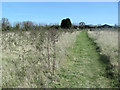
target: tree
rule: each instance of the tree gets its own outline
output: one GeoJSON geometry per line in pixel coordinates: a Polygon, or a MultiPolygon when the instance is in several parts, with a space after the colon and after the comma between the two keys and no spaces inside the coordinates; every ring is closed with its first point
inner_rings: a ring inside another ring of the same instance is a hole
{"type": "Polygon", "coordinates": [[[84,22],[80,22],[79,24],[79,28],[83,29],[84,27],[85,29],[85,23],[84,22]]]}
{"type": "Polygon", "coordinates": [[[84,22],[80,22],[79,25],[82,26],[80,25],[85,25],[85,23],[84,22]]]}
{"type": "Polygon", "coordinates": [[[61,23],[61,28],[66,28],[66,20],[64,18],[61,23]]]}
{"type": "Polygon", "coordinates": [[[20,30],[21,28],[21,23],[19,22],[17,22],[13,28],[15,29],[13,30],[20,30]]]}
{"type": "Polygon", "coordinates": [[[58,25],[53,25],[51,26],[50,27],[50,28],[55,29],[59,29],[60,26],[58,25]]]}
{"type": "Polygon", "coordinates": [[[64,19],[63,19],[61,23],[61,28],[70,29],[72,25],[71,20],[68,18],[64,19]]]}
{"type": "Polygon", "coordinates": [[[67,28],[71,28],[72,25],[70,19],[68,17],[66,20],[66,26],[67,28]]]}
{"type": "Polygon", "coordinates": [[[22,26],[23,30],[27,30],[26,31],[30,30],[34,30],[35,28],[33,22],[29,21],[24,21],[23,23],[22,21],[22,26]]]}
{"type": "Polygon", "coordinates": [[[12,28],[7,18],[2,18],[2,30],[6,30],[4,31],[8,30],[12,30],[10,29],[12,28]]]}

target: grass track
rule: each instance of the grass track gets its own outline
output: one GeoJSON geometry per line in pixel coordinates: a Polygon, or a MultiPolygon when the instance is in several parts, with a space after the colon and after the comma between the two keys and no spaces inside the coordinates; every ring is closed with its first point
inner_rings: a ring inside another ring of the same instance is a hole
{"type": "Polygon", "coordinates": [[[62,60],[62,68],[60,68],[60,70],[56,72],[59,77],[59,81],[58,82],[54,82],[53,87],[62,88],[94,88],[111,88],[112,86],[110,85],[111,79],[105,77],[105,65],[100,61],[100,57],[96,50],[96,46],[94,46],[93,42],[88,38],[87,31],[83,31],[76,37],[76,41],[73,47],[71,47],[68,49],[69,53],[65,59],[66,60],[62,60]]]}

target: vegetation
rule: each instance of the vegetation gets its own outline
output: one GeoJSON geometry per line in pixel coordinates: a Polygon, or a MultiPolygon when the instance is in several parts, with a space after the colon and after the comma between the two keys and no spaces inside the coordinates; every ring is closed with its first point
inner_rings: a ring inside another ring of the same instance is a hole
{"type": "Polygon", "coordinates": [[[87,34],[87,31],[82,31],[77,35],[76,40],[74,44],[66,50],[68,50],[68,52],[57,74],[59,78],[57,82],[56,80],[53,84],[52,82],[53,87],[60,88],[111,88],[113,87],[111,83],[112,83],[112,80],[106,77],[106,69],[105,71],[106,63],[101,62],[101,57],[100,57],[98,52],[96,50],[97,46],[94,45],[93,41],[90,40],[87,34]]]}
{"type": "Polygon", "coordinates": [[[2,18],[2,31],[8,31],[6,30],[11,31],[18,30],[16,31],[21,30],[23,31],[34,30],[49,29],[80,29],[78,30],[87,29],[92,29],[90,28],[94,29],[98,28],[97,29],[101,28],[99,29],[110,28],[117,28],[118,26],[117,25],[113,26],[107,25],[108,24],[98,26],[96,25],[85,25],[85,23],[84,22],[80,22],[79,25],[75,25],[73,24],[72,26],[71,20],[68,18],[64,19],[61,21],[61,25],[45,25],[35,24],[31,21],[18,22],[12,26],[8,20],[7,18],[2,18]]]}
{"type": "Polygon", "coordinates": [[[70,19],[68,18],[64,19],[63,19],[61,23],[61,28],[68,29],[70,29],[72,25],[70,19]]]}
{"type": "Polygon", "coordinates": [[[2,19],[2,30],[6,31],[7,30],[11,30],[11,26],[8,20],[9,19],[3,18],[2,19]]]}
{"type": "Polygon", "coordinates": [[[68,18],[62,20],[61,25],[47,25],[43,26],[39,24],[35,24],[30,21],[18,22],[12,27],[7,18],[3,18],[2,23],[2,32],[1,36],[0,36],[2,40],[0,48],[2,49],[2,88],[17,88],[21,87],[26,88],[87,88],[114,88],[112,87],[119,88],[118,77],[118,47],[118,42],[117,44],[118,39],[117,30],[111,30],[116,28],[114,27],[109,27],[105,24],[106,29],[104,30],[100,27],[94,26],[86,25],[82,21],[79,26],[77,25],[72,25],[71,20],[68,18]]]}
{"type": "Polygon", "coordinates": [[[3,76],[2,78],[3,82],[2,86],[3,88],[10,87],[51,87],[49,84],[50,82],[54,82],[55,77],[55,71],[59,65],[59,63],[61,59],[57,57],[62,57],[60,52],[64,53],[64,51],[63,50],[70,45],[71,45],[71,41],[70,43],[71,38],[70,37],[72,37],[74,41],[73,35],[74,36],[77,34],[74,32],[72,33],[68,31],[58,30],[60,31],[56,30],[52,29],[53,30],[49,30],[31,31],[15,31],[17,32],[9,31],[3,32],[2,37],[2,57],[3,63],[2,61],[3,68],[2,72],[3,76]],[[66,38],[68,41],[69,42],[64,42],[61,46],[62,39],[63,41],[66,35],[68,37],[66,38]],[[69,36],[69,39],[67,39],[68,38],[69,36]]]}
{"type": "Polygon", "coordinates": [[[119,69],[118,62],[119,62],[118,59],[118,30],[116,29],[101,29],[99,30],[89,31],[88,33],[90,38],[91,38],[93,39],[95,43],[97,43],[98,48],[100,52],[100,57],[101,55],[103,59],[107,64],[106,71],[107,69],[107,77],[111,78],[111,79],[115,80],[114,83],[115,86],[119,86],[118,81],[118,67],[119,69]]]}

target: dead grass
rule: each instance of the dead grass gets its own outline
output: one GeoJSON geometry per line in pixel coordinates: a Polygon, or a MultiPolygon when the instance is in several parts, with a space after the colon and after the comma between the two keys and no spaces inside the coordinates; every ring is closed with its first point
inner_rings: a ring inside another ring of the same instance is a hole
{"type": "Polygon", "coordinates": [[[2,80],[2,87],[5,88],[9,87],[10,88],[33,88],[48,88],[52,86],[48,85],[52,82],[54,82],[56,79],[55,74],[54,76],[52,70],[53,66],[54,48],[55,46],[56,52],[56,57],[54,58],[55,62],[55,69],[56,71],[61,62],[61,59],[65,57],[63,56],[67,53],[65,49],[73,44],[78,33],[79,32],[72,32],[74,33],[68,32],[64,33],[66,32],[58,31],[56,33],[56,37],[55,35],[54,39],[52,33],[50,37],[49,33],[50,35],[49,31],[43,31],[43,29],[40,33],[40,31],[21,31],[23,32],[17,31],[15,32],[11,31],[3,32],[2,35],[2,75],[3,73],[2,80]],[[55,45],[53,43],[55,40],[55,45]],[[58,38],[57,36],[58,34],[58,38]],[[48,51],[49,49],[49,53],[48,51]]]}
{"type": "Polygon", "coordinates": [[[88,32],[89,37],[93,39],[94,41],[95,42],[96,42],[98,46],[99,46],[101,50],[100,54],[103,55],[101,54],[108,56],[110,61],[110,63],[113,67],[114,71],[113,69],[113,73],[115,73],[115,75],[118,75],[118,30],[116,29],[103,29],[105,30],[101,30],[89,31],[88,32]]]}

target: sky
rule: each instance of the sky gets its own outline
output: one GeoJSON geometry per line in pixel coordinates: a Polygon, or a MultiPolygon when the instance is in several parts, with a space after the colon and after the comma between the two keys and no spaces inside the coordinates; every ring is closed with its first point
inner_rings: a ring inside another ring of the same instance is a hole
{"type": "Polygon", "coordinates": [[[91,24],[95,25],[100,24],[109,24],[111,25],[118,24],[118,3],[116,2],[2,2],[2,17],[8,18],[8,19],[12,25],[13,24],[19,21],[19,22],[26,21],[33,21],[34,23],[47,24],[60,24],[62,19],[66,18],[70,18],[71,22],[77,24],[80,22],[84,22],[87,24],[91,24]]]}

